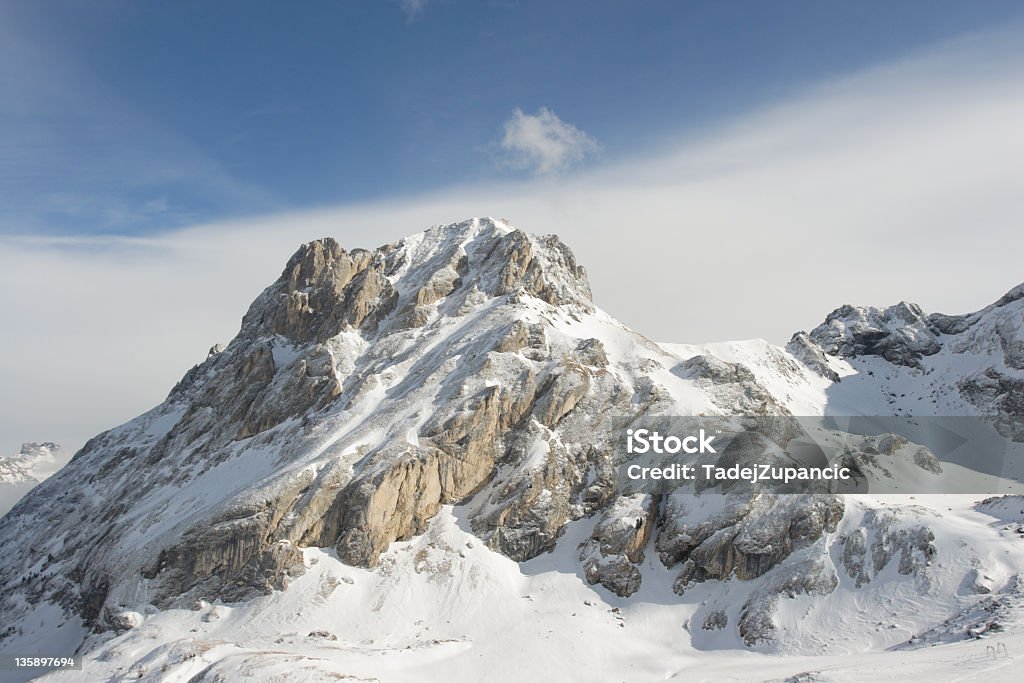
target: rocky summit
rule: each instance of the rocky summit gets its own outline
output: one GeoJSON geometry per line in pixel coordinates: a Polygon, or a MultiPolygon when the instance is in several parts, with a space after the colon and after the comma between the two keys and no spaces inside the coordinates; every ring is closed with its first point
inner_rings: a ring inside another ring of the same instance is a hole
{"type": "Polygon", "coordinates": [[[12,485],[35,484],[44,479],[58,466],[63,454],[63,449],[57,444],[50,442],[41,443],[23,443],[18,453],[12,456],[0,455],[0,485],[12,485]]]}
{"type": "MultiPolygon", "coordinates": [[[[694,644],[709,648],[711,634],[728,631],[748,647],[791,647],[799,629],[785,620],[786,603],[827,606],[847,585],[866,591],[890,573],[923,590],[974,572],[1007,573],[1003,563],[970,553],[943,559],[939,549],[961,538],[915,506],[886,508],[832,494],[772,495],[756,492],[696,495],[693,490],[624,495],[618,484],[616,443],[624,420],[671,415],[789,416],[795,414],[996,414],[1010,426],[1021,415],[1024,288],[1019,287],[985,310],[966,316],[927,315],[909,303],[882,310],[842,306],[811,332],[797,334],[785,350],[759,342],[703,347],[653,343],[595,307],[584,268],[557,236],[536,237],[493,219],[475,219],[430,230],[374,250],[347,249],[329,237],[303,245],[244,314],[238,335],[189,371],[158,407],[89,441],[59,473],[38,486],[0,521],[0,609],[9,625],[55,609],[61,623],[78,623],[86,651],[140,624],[141,615],[214,603],[239,604],[284,591],[311,571],[310,549],[322,549],[343,565],[388,574],[394,544],[428,537],[441,510],[457,510],[461,532],[512,561],[525,564],[545,554],[565,558],[560,567],[621,599],[639,594],[659,571],[669,578],[658,599],[681,604],[700,594],[690,628],[694,644]],[[931,563],[946,561],[941,577],[931,563]]],[[[426,553],[416,565],[449,572],[466,552],[438,543],[449,554],[432,565],[426,553]]],[[[26,636],[9,626],[2,639],[26,636]]]]}

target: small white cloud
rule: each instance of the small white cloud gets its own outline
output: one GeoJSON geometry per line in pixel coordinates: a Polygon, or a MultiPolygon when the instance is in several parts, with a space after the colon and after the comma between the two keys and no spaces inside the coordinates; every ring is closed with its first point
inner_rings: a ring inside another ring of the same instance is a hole
{"type": "Polygon", "coordinates": [[[553,111],[542,107],[536,114],[530,115],[517,108],[505,124],[501,148],[507,152],[509,164],[518,168],[531,170],[541,175],[561,170],[584,159],[587,155],[599,150],[598,142],[570,123],[564,122],[553,111]]]}
{"type": "Polygon", "coordinates": [[[418,18],[424,10],[427,4],[428,0],[400,0],[400,6],[408,21],[412,21],[418,18]]]}

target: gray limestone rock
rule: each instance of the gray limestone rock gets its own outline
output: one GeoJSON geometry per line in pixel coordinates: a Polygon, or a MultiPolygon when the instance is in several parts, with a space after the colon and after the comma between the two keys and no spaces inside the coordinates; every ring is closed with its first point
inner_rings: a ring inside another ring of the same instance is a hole
{"type": "MultiPolygon", "coordinates": [[[[569,523],[591,516],[594,531],[579,549],[582,574],[589,581],[625,597],[640,589],[648,548],[677,573],[679,593],[697,581],[768,579],[776,596],[826,593],[835,580],[817,563],[846,508],[838,496],[676,491],[666,497],[621,495],[617,475],[623,457],[616,449],[621,421],[685,410],[752,417],[752,454],[784,446],[793,434],[778,417],[789,413],[747,367],[702,354],[684,362],[624,327],[588,315],[595,312],[584,270],[557,237],[534,237],[487,219],[441,227],[372,251],[344,249],[330,237],[301,246],[280,275],[251,305],[235,338],[188,372],[159,407],[90,440],[63,471],[41,485],[0,522],[0,609],[18,619],[38,604],[52,602],[97,631],[131,625],[119,616],[144,582],[148,601],[157,606],[190,608],[201,600],[239,601],[282,588],[305,571],[302,547],[333,548],[345,563],[373,567],[393,542],[421,534],[442,505],[458,505],[468,527],[486,546],[521,562],[553,550],[569,523]]],[[[841,309],[790,353],[813,369],[829,377],[815,346],[831,354],[872,354],[909,366],[928,356],[942,334],[982,335],[989,318],[925,319],[915,307],[841,309]]],[[[864,517],[874,535],[849,534],[844,541],[843,569],[864,582],[896,557],[901,572],[920,573],[935,552],[927,529],[864,517]]],[[[986,374],[960,386],[977,403],[1017,412],[1010,376],[986,374]]],[[[746,602],[737,628],[749,644],[771,638],[772,597],[764,592],[746,602]]],[[[1009,368],[1019,352],[1010,317],[990,329],[1009,368]]],[[[792,378],[804,374],[797,362],[778,350],[780,374],[792,378]]],[[[999,316],[1016,315],[1019,296],[994,309],[999,316]]],[[[901,447],[892,440],[874,445],[879,454],[901,447]]],[[[935,463],[920,451],[914,461],[926,469],[935,463]]],[[[727,623],[709,615],[704,624],[723,629],[727,623]]]]}
{"type": "Polygon", "coordinates": [[[838,585],[838,579],[834,571],[827,565],[823,556],[819,553],[814,556],[802,558],[775,572],[770,576],[770,580],[752,593],[741,608],[737,630],[744,643],[750,647],[772,641],[777,628],[773,619],[778,602],[783,599],[793,599],[801,595],[826,595],[834,591],[838,585]]]}
{"type": "Polygon", "coordinates": [[[867,583],[886,568],[893,559],[897,559],[897,572],[902,575],[914,575],[923,582],[927,582],[928,567],[938,552],[933,544],[934,534],[922,520],[907,519],[890,511],[880,510],[866,510],[863,514],[860,526],[840,539],[843,548],[842,564],[848,575],[855,580],[858,587],[867,583]]]}
{"type": "Polygon", "coordinates": [[[710,355],[697,355],[685,361],[672,369],[673,374],[693,380],[709,394],[714,402],[730,413],[745,415],[788,415],[788,410],[777,402],[771,394],[757,382],[752,372],[741,364],[727,362],[710,355]]]}
{"type": "Polygon", "coordinates": [[[640,588],[641,576],[636,566],[644,560],[644,550],[652,536],[658,517],[658,496],[639,495],[630,497],[621,497],[604,511],[591,536],[581,547],[580,559],[583,563],[584,573],[589,583],[594,584],[599,583],[620,597],[627,597],[640,588]]]}
{"type": "Polygon", "coordinates": [[[785,349],[810,369],[833,382],[839,382],[841,378],[829,365],[826,355],[818,345],[814,343],[806,332],[799,332],[793,335],[785,349]]]}
{"type": "MultiPolygon", "coordinates": [[[[783,495],[754,494],[747,498],[727,495],[719,510],[692,525],[686,523],[686,505],[695,505],[683,494],[672,494],[666,505],[666,512],[672,516],[659,535],[657,545],[663,562],[670,567],[682,562],[674,589],[681,594],[692,584],[709,580],[750,579],[760,576],[775,567],[792,553],[815,542],[824,535],[834,531],[843,514],[844,504],[838,496],[813,494],[783,495]]],[[[702,494],[704,497],[724,494],[702,494]]]]}
{"type": "Polygon", "coordinates": [[[935,332],[918,306],[903,302],[885,309],[866,307],[843,306],[829,314],[824,323],[810,332],[808,338],[828,355],[844,357],[854,357],[868,355],[879,356],[896,365],[919,367],[921,358],[939,352],[940,345],[935,332]]]}

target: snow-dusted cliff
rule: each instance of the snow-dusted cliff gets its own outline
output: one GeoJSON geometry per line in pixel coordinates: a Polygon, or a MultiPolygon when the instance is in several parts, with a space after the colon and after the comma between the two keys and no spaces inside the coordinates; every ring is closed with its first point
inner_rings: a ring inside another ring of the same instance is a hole
{"type": "Polygon", "coordinates": [[[594,306],[583,269],[557,237],[533,237],[500,221],[479,219],[432,229],[375,251],[345,250],[330,238],[304,245],[246,313],[238,336],[189,372],[157,408],[90,441],[61,472],[39,486],[0,521],[0,608],[7,617],[0,650],[16,653],[43,641],[87,653],[86,671],[59,676],[151,676],[155,680],[215,680],[272,675],[302,660],[308,681],[344,674],[383,680],[480,680],[483,671],[508,681],[538,676],[557,664],[560,680],[593,680],[635,669],[639,681],[686,670],[699,652],[732,648],[806,653],[870,651],[905,643],[1000,591],[1016,601],[1023,551],[970,500],[748,494],[621,495],[616,478],[619,419],[655,415],[992,414],[1012,428],[1021,412],[1022,290],[969,317],[927,316],[906,303],[883,311],[843,307],[783,349],[760,342],[690,346],[652,343],[594,306]]]}

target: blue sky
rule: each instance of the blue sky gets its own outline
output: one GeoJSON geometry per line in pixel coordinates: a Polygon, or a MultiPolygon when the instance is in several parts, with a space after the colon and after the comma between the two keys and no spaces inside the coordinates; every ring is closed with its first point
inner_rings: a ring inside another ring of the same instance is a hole
{"type": "Polygon", "coordinates": [[[614,2],[600,1],[544,2],[429,0],[277,3],[232,1],[151,1],[29,2],[0,0],[0,232],[10,234],[144,234],[214,220],[429,192],[469,182],[498,181],[552,169],[558,176],[648,154],[767,103],[785,99],[802,87],[901,57],[952,37],[1018,22],[1024,13],[1020,2],[614,2]],[[545,110],[585,147],[548,167],[501,144],[516,110],[530,118],[545,110]]]}
{"type": "Polygon", "coordinates": [[[906,299],[930,311],[961,313],[979,309],[1024,280],[1024,49],[1024,4],[1017,2],[633,2],[305,1],[300,3],[0,0],[0,398],[0,452],[16,452],[21,441],[57,441],[70,447],[153,406],[214,343],[230,341],[247,306],[302,242],[330,234],[347,247],[375,247],[438,224],[487,215],[506,218],[524,231],[559,234],[587,268],[596,305],[653,340],[695,343],[760,337],[781,345],[843,303],[884,306],[906,299]]]}

